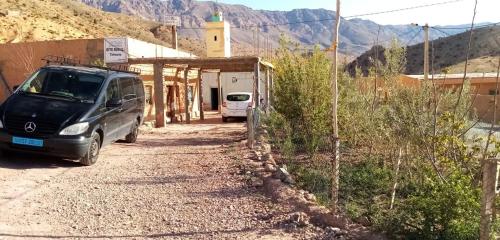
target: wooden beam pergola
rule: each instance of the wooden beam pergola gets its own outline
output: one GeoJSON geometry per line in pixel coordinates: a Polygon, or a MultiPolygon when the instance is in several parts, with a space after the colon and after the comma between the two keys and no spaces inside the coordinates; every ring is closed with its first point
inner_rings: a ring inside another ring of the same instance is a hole
{"type": "MultiPolygon", "coordinates": [[[[198,85],[200,119],[204,120],[203,103],[202,72],[217,72],[217,80],[219,99],[219,112],[220,114],[223,96],[222,92],[221,73],[228,72],[254,72],[254,78],[253,88],[255,107],[261,107],[261,97],[262,95],[267,111],[271,103],[270,91],[272,91],[273,85],[272,71],[274,68],[273,64],[263,61],[258,57],[242,57],[220,58],[130,58],[127,64],[135,65],[152,64],[154,67],[154,78],[155,100],[156,127],[164,127],[165,123],[164,83],[163,80],[163,68],[170,67],[177,69],[177,74],[179,69],[184,69],[184,105],[185,119],[186,123],[190,123],[191,119],[189,108],[189,100],[188,91],[190,82],[188,78],[189,70],[198,69],[198,78],[195,80],[198,85]],[[261,91],[261,71],[265,71],[265,79],[263,79],[265,84],[264,95],[261,91]]],[[[175,92],[177,83],[176,78],[174,78],[174,90],[175,92]]],[[[174,95],[174,106],[178,97],[174,95]]]]}
{"type": "Polygon", "coordinates": [[[272,64],[264,61],[257,57],[234,57],[230,58],[132,58],[128,60],[128,64],[151,64],[160,63],[164,65],[169,65],[173,66],[178,65],[188,65],[191,69],[198,68],[196,69],[213,70],[218,70],[221,72],[254,72],[255,63],[270,68],[274,68],[272,64]]]}

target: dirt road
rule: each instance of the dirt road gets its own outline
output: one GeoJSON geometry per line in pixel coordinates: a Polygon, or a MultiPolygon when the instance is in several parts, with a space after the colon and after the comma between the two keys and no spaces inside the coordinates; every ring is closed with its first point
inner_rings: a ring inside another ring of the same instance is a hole
{"type": "Polygon", "coordinates": [[[244,139],[244,123],[215,124],[171,125],[161,130],[145,130],[136,144],[117,143],[103,149],[98,163],[91,167],[82,167],[75,163],[55,159],[21,155],[0,159],[0,239],[89,238],[121,238],[132,239],[155,238],[178,239],[309,239],[319,237],[320,231],[313,227],[291,230],[280,224],[290,213],[286,207],[274,204],[260,193],[260,189],[249,186],[239,174],[238,165],[246,153],[238,142],[244,139]]]}

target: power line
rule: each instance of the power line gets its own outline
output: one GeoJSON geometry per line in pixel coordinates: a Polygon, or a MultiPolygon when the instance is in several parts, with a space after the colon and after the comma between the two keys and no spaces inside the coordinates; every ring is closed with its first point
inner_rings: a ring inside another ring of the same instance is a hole
{"type": "Polygon", "coordinates": [[[451,0],[453,1],[448,1],[435,3],[431,4],[421,5],[409,7],[396,9],[384,11],[368,13],[355,15],[344,17],[345,18],[354,18],[366,16],[378,15],[382,14],[391,13],[397,12],[410,10],[429,7],[435,6],[442,5],[464,1],[465,0],[451,0]]]}
{"type": "MultiPolygon", "coordinates": [[[[390,10],[375,12],[366,13],[353,15],[349,16],[343,16],[344,19],[364,17],[365,16],[370,16],[384,14],[410,10],[423,8],[454,3],[460,2],[465,0],[454,0],[450,1],[447,1],[430,4],[421,5],[390,10]]],[[[323,18],[325,19],[307,20],[303,21],[289,22],[274,24],[256,24],[248,25],[232,26],[231,28],[244,28],[267,27],[274,27],[290,25],[309,23],[317,22],[330,21],[335,21],[335,18],[323,18]]],[[[179,27],[183,30],[188,30],[205,29],[204,27],[179,27]]]]}
{"type": "Polygon", "coordinates": [[[409,45],[422,31],[421,27],[413,36],[414,37],[410,38],[409,42],[408,40],[407,43],[405,45],[405,46],[409,46],[409,45]]]}
{"type": "Polygon", "coordinates": [[[448,37],[452,35],[444,31],[439,28],[431,27],[431,29],[433,29],[441,33],[442,33],[447,37],[448,37]]]}

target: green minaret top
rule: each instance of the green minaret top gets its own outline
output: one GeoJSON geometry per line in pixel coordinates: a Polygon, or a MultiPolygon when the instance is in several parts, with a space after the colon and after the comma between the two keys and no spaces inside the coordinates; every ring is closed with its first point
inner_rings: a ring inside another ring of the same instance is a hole
{"type": "Polygon", "coordinates": [[[221,22],[223,21],[223,17],[222,12],[217,10],[212,16],[212,17],[211,21],[214,22],[221,22]]]}

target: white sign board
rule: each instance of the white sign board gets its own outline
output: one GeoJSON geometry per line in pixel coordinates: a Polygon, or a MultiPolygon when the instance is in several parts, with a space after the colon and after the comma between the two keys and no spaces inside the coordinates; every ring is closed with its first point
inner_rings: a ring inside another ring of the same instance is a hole
{"type": "Polygon", "coordinates": [[[167,15],[162,17],[162,22],[164,25],[175,26],[180,26],[181,24],[181,18],[179,16],[167,15]]]}
{"type": "Polygon", "coordinates": [[[105,38],[104,43],[104,59],[105,63],[127,63],[128,61],[128,49],[127,38],[105,38]]]}

